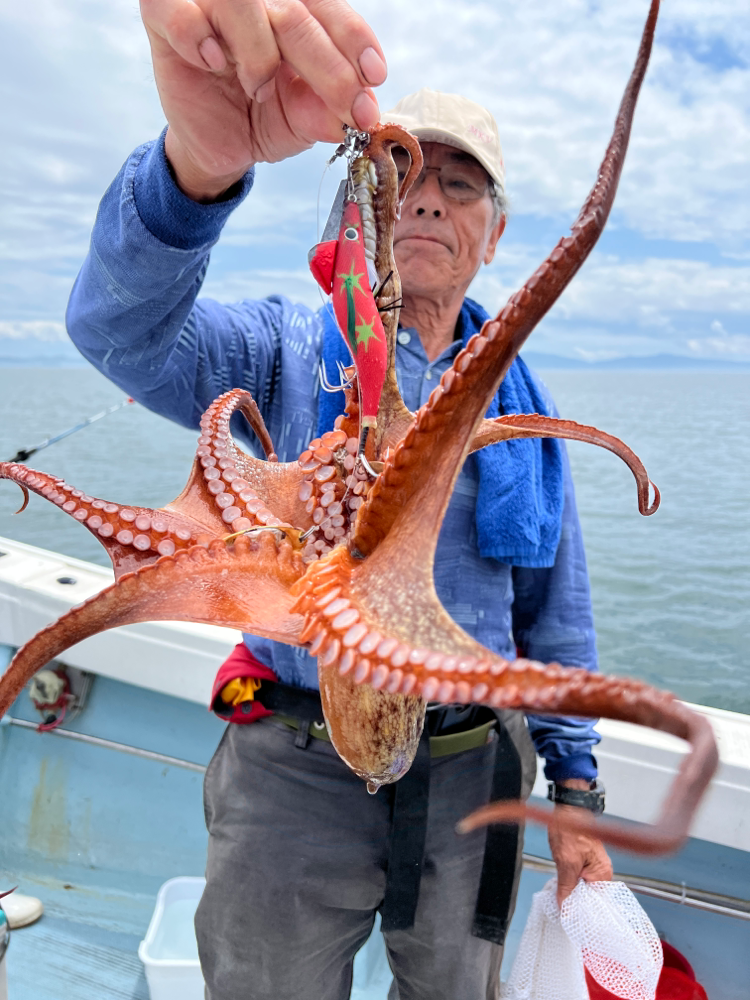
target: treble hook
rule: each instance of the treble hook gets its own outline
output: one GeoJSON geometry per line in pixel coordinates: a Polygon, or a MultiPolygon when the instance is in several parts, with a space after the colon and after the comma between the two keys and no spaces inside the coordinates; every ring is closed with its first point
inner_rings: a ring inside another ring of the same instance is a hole
{"type": "Polygon", "coordinates": [[[336,362],[342,383],[342,388],[350,387],[354,380],[353,374],[351,377],[347,376],[345,367],[338,358],[336,362]]]}
{"type": "Polygon", "coordinates": [[[357,454],[357,460],[360,461],[366,472],[373,478],[377,478],[378,473],[374,471],[365,456],[365,449],[370,428],[366,424],[361,430],[357,454]]]}
{"type": "Polygon", "coordinates": [[[369,476],[376,480],[378,473],[374,470],[373,470],[366,458],[364,452],[358,453],[358,457],[369,476]]]}
{"type": "MultiPolygon", "coordinates": [[[[342,375],[342,384],[335,386],[331,384],[328,380],[324,362],[321,358],[319,365],[319,369],[318,373],[320,386],[325,392],[334,393],[345,390],[349,384],[343,377],[343,373],[340,368],[340,375],[342,375]]],[[[341,363],[337,361],[337,366],[341,363]]]]}
{"type": "Polygon", "coordinates": [[[344,123],[342,127],[345,134],[344,140],[337,148],[327,164],[332,165],[340,156],[347,160],[347,201],[356,201],[352,174],[352,164],[362,153],[369,143],[371,138],[368,132],[361,131],[344,123]]]}

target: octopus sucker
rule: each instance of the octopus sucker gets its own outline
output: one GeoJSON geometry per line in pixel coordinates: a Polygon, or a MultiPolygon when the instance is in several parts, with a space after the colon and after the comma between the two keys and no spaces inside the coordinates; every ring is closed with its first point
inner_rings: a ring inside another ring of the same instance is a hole
{"type": "MultiPolygon", "coordinates": [[[[604,446],[626,462],[636,480],[640,513],[652,514],[660,499],[640,460],[623,442],[594,428],[533,413],[484,419],[488,405],[523,342],[582,266],[607,221],[624,159],[638,92],[646,70],[659,4],[653,0],[637,57],[596,182],[569,234],[560,240],[526,283],[460,352],[422,408],[412,414],[402,402],[395,376],[395,349],[401,286],[393,254],[393,232],[400,205],[423,164],[417,139],[394,124],[378,125],[352,171],[388,345],[388,365],[376,423],[367,437],[366,464],[357,451],[362,431],[355,373],[347,372],[346,411],[293,462],[281,462],[251,394],[234,388],[212,403],[202,417],[195,459],[183,492],[157,510],[97,499],[55,477],[15,463],[0,464],[0,478],[15,481],[25,494],[37,493],[84,525],[105,546],[114,566],[116,583],[41,631],[19,650],[0,682],[0,712],[5,712],[34,672],[70,646],[113,626],[151,620],[182,620],[223,625],[303,648],[317,656],[323,712],[334,747],[372,792],[407,772],[420,740],[427,701],[488,704],[492,708],[619,719],[657,728],[688,741],[689,747],[656,826],[632,828],[575,817],[559,821],[570,828],[593,830],[607,843],[645,852],[672,850],[682,842],[719,759],[709,723],[668,694],[635,680],[604,676],[557,664],[504,660],[477,643],[450,618],[435,594],[432,569],[437,538],[459,468],[470,451],[513,438],[555,436],[604,446]],[[235,443],[229,426],[234,413],[243,414],[265,457],[250,455],[235,443]],[[400,187],[391,149],[396,144],[409,150],[412,162],[400,187]]],[[[549,823],[549,812],[504,801],[468,818],[463,827],[531,818],[549,823]]]]}

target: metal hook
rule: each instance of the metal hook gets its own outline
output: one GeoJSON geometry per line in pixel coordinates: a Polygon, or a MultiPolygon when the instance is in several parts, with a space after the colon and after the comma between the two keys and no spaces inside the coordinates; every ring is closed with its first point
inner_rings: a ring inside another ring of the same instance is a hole
{"type": "Polygon", "coordinates": [[[341,389],[351,386],[354,380],[354,374],[350,378],[346,373],[346,368],[338,358],[336,362],[340,376],[342,385],[341,384],[341,389]]]}
{"type": "Polygon", "coordinates": [[[330,383],[327,377],[324,361],[321,358],[319,365],[319,369],[318,373],[320,386],[325,392],[332,393],[343,391],[349,383],[344,380],[342,384],[335,386],[330,383]]]}
{"type": "Polygon", "coordinates": [[[344,141],[339,145],[328,162],[329,166],[342,156],[347,162],[347,201],[356,201],[352,173],[352,163],[359,157],[370,142],[370,135],[344,123],[343,128],[345,135],[344,141]]]}
{"type": "Polygon", "coordinates": [[[319,365],[319,381],[322,389],[327,392],[332,393],[343,391],[351,385],[353,381],[353,375],[351,378],[347,377],[345,368],[338,358],[336,362],[340,378],[340,385],[333,385],[328,379],[324,361],[321,359],[319,365]]]}
{"type": "Polygon", "coordinates": [[[372,468],[366,458],[365,453],[365,449],[370,427],[367,425],[361,428],[360,438],[358,446],[357,458],[361,463],[366,472],[373,478],[377,478],[378,474],[372,468]]]}
{"type": "Polygon", "coordinates": [[[260,525],[255,525],[251,527],[222,537],[222,541],[226,543],[242,535],[246,535],[268,531],[273,531],[277,532],[285,537],[290,537],[288,532],[282,525],[260,525]]]}
{"type": "Polygon", "coordinates": [[[358,455],[358,457],[369,476],[376,480],[378,473],[373,470],[366,458],[363,452],[358,455]]]}

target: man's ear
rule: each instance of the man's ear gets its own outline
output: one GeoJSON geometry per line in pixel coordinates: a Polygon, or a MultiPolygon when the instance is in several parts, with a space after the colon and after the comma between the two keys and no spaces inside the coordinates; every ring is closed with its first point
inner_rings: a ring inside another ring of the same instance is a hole
{"type": "Polygon", "coordinates": [[[487,266],[494,258],[497,244],[505,229],[507,219],[505,215],[503,214],[493,228],[489,238],[483,262],[487,266]]]}

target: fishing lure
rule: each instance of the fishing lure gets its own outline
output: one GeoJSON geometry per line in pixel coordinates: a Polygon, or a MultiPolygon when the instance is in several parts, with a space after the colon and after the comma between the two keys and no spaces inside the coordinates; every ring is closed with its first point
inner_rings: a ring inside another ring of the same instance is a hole
{"type": "MultiPolygon", "coordinates": [[[[325,293],[331,296],[333,308],[338,327],[349,349],[356,369],[359,387],[362,429],[377,426],[377,415],[387,369],[388,353],[386,336],[371,285],[377,284],[377,273],[365,254],[364,234],[361,214],[349,179],[337,239],[325,240],[313,247],[308,256],[311,272],[325,293]]],[[[338,210],[335,203],[332,215],[338,210]]]]}

